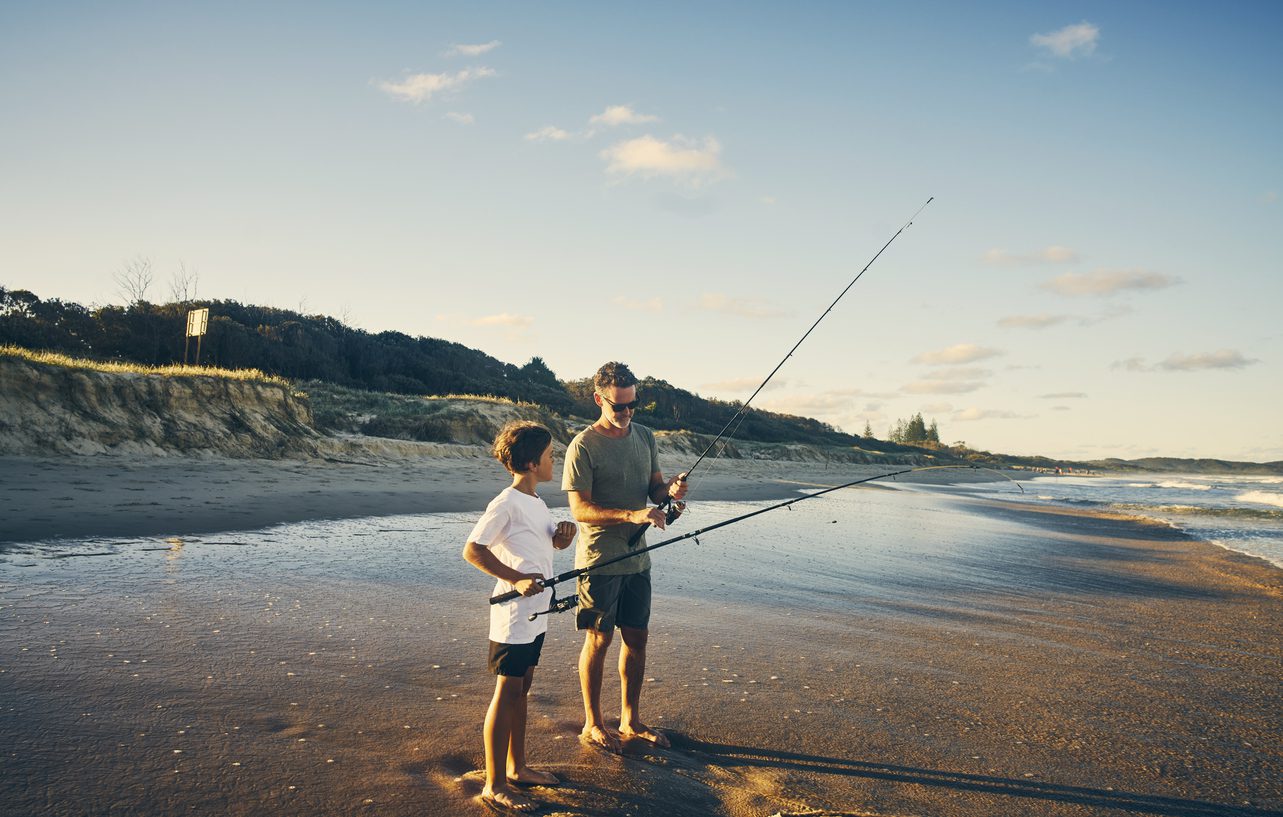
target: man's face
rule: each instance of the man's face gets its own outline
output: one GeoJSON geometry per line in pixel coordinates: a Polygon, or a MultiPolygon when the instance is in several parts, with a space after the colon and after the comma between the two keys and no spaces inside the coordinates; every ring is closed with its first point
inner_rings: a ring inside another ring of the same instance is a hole
{"type": "Polygon", "coordinates": [[[594,395],[595,402],[601,407],[601,416],[603,421],[621,430],[627,429],[632,419],[634,409],[626,407],[636,401],[636,386],[622,387],[612,387],[601,388],[594,395]]]}

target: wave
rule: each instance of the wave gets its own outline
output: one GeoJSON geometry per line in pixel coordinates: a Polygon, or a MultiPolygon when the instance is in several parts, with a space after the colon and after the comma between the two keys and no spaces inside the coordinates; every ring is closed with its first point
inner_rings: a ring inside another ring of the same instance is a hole
{"type": "Polygon", "coordinates": [[[1241,493],[1236,496],[1236,501],[1268,505],[1272,505],[1283,508],[1283,493],[1271,491],[1257,490],[1241,493]]]}
{"type": "Polygon", "coordinates": [[[1229,518],[1272,520],[1283,521],[1283,508],[1276,510],[1270,509],[1235,507],[1206,507],[1187,505],[1169,504],[1113,503],[1109,507],[1136,513],[1155,513],[1186,516],[1201,516],[1229,518]]]}
{"type": "Polygon", "coordinates": [[[1166,488],[1203,491],[1208,491],[1215,487],[1215,485],[1194,483],[1185,481],[1166,481],[1157,483],[1157,487],[1166,488]]]}

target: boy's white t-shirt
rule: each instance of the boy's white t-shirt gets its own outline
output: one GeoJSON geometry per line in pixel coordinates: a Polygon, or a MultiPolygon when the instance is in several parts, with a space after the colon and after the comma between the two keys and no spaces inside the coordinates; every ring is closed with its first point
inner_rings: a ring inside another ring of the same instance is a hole
{"type": "MultiPolygon", "coordinates": [[[[467,540],[488,548],[504,564],[522,573],[536,573],[546,578],[552,576],[554,550],[552,540],[555,526],[548,508],[541,498],[526,494],[510,486],[493,499],[470,533],[467,540]]],[[[500,643],[520,644],[532,642],[547,629],[547,618],[543,615],[532,622],[527,619],[531,613],[546,611],[551,590],[545,588],[540,594],[490,606],[489,640],[500,643]]],[[[496,582],[492,596],[508,592],[516,588],[510,583],[501,579],[496,582]]]]}

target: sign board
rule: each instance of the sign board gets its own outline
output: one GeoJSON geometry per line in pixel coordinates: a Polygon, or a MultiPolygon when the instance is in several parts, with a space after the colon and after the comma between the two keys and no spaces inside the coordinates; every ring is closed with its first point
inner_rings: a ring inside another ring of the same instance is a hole
{"type": "Polygon", "coordinates": [[[186,337],[199,337],[206,334],[208,324],[209,308],[201,308],[203,309],[191,310],[188,314],[187,328],[186,337]]]}

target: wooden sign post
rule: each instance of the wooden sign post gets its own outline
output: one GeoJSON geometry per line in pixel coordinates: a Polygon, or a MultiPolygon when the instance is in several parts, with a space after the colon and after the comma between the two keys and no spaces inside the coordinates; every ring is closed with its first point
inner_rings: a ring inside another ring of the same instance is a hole
{"type": "Polygon", "coordinates": [[[197,349],[195,365],[199,366],[201,340],[206,333],[208,324],[209,308],[203,308],[189,311],[188,315],[184,356],[184,365],[187,365],[188,351],[191,336],[197,337],[197,349]]]}

